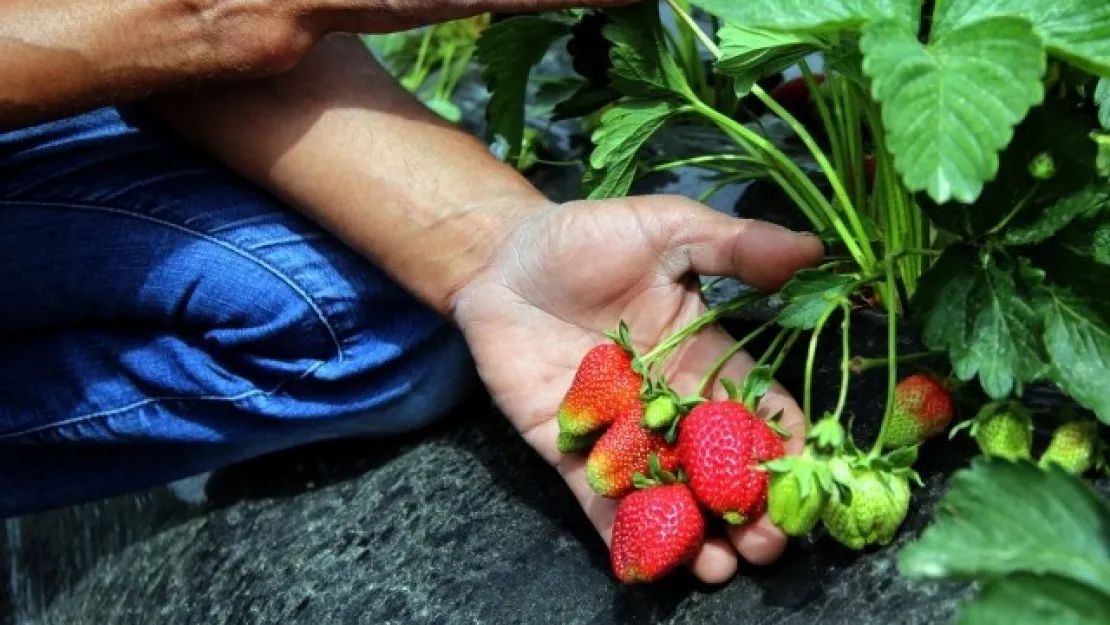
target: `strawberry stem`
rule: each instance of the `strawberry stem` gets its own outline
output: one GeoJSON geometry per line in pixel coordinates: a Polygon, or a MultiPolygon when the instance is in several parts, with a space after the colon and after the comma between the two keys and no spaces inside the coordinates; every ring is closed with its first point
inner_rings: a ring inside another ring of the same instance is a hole
{"type": "Polygon", "coordinates": [[[836,407],[832,418],[839,420],[846,405],[847,394],[849,386],[850,373],[851,369],[850,349],[850,338],[849,333],[851,316],[849,307],[847,303],[842,303],[841,306],[844,316],[841,326],[842,340],[841,379],[841,383],[839,395],[836,407]]]}
{"type": "MultiPolygon", "coordinates": [[[[850,369],[853,373],[858,375],[873,369],[886,366],[890,358],[884,357],[869,358],[860,356],[856,356],[851,359],[850,369]]],[[[902,355],[897,358],[898,364],[904,364],[924,360],[934,359],[945,355],[945,352],[939,351],[928,351],[902,355]]]]}
{"type": "Polygon", "coordinates": [[[895,262],[893,258],[888,256],[885,263],[886,271],[886,279],[885,288],[888,300],[887,310],[888,314],[888,385],[886,407],[878,435],[869,454],[870,459],[878,458],[883,446],[883,440],[894,409],[894,402],[897,380],[898,355],[897,350],[897,321],[898,297],[895,274],[895,262]]]}
{"type": "Polygon", "coordinates": [[[807,432],[812,425],[812,390],[813,374],[816,357],[816,350],[820,335],[832,314],[839,308],[831,306],[822,316],[815,326],[811,336],[808,350],[804,384],[804,390],[803,411],[807,432]]]}
{"type": "Polygon", "coordinates": [[[770,327],[778,323],[779,315],[766,322],[744,337],[737,341],[724,353],[718,358],[703,377],[696,388],[697,395],[708,398],[707,391],[713,379],[717,376],[727,363],[749,343],[756,338],[770,327]]]}
{"type": "Polygon", "coordinates": [[[736,297],[720,305],[710,309],[685,327],[676,332],[638,359],[645,369],[665,358],[686,339],[718,321],[725,316],[743,308],[767,296],[767,294],[759,291],[753,291],[736,297]]]}

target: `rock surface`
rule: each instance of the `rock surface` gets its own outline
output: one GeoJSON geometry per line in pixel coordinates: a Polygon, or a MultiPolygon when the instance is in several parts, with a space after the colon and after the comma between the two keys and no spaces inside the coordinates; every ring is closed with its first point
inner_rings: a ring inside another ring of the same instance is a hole
{"type": "MultiPolygon", "coordinates": [[[[895,577],[892,556],[897,546],[860,555],[847,551],[822,538],[795,545],[779,563],[766,569],[747,569],[722,589],[703,587],[686,574],[651,588],[623,588],[612,580],[604,547],[553,470],[536,457],[480,395],[452,417],[421,435],[403,440],[335,442],[274,455],[218,473],[209,487],[209,504],[190,509],[163,490],[21,520],[18,540],[7,534],[6,573],[14,563],[21,572],[13,586],[23,595],[17,619],[9,606],[7,625],[172,623],[214,625],[252,623],[315,624],[322,623],[550,624],[690,623],[748,624],[763,623],[927,624],[947,622],[963,588],[913,583],[895,577]]],[[[941,492],[942,477],[932,474],[917,495],[902,541],[911,537],[927,520],[922,511],[941,492]]]]}

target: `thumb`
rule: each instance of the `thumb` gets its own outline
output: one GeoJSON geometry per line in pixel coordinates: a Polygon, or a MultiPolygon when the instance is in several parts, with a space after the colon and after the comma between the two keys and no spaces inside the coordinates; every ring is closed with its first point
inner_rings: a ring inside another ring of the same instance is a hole
{"type": "Polygon", "coordinates": [[[734,277],[755,288],[766,289],[778,288],[799,270],[816,264],[824,256],[824,245],[815,235],[795,231],[764,221],[731,217],[681,196],[645,196],[636,199],[637,209],[648,211],[654,215],[660,245],[678,274],[692,272],[703,275],[734,277]]]}

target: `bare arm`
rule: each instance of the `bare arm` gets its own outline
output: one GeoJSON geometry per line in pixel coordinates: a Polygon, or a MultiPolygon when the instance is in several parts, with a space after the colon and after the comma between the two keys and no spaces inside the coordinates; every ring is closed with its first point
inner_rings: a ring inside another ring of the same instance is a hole
{"type": "Polygon", "coordinates": [[[0,0],[0,131],[27,125],[105,105],[120,104],[170,90],[270,75],[292,68],[322,35],[331,32],[385,32],[492,11],[516,11],[584,5],[618,4],[625,0],[598,0],[579,2],[569,0],[0,0]]]}
{"type": "Polygon", "coordinates": [[[307,46],[307,30],[298,38],[298,24],[267,2],[184,0],[5,0],[0,3],[0,130],[17,127],[99,106],[128,102],[149,94],[186,85],[279,71],[291,66],[307,46]]]}
{"type": "Polygon", "coordinates": [[[332,34],[291,71],[266,79],[165,99],[155,107],[177,130],[238,172],[284,197],[393,275],[438,310],[446,312],[452,293],[483,265],[512,225],[547,202],[520,174],[494,159],[483,144],[438,118],[401,88],[355,37],[332,34]]]}

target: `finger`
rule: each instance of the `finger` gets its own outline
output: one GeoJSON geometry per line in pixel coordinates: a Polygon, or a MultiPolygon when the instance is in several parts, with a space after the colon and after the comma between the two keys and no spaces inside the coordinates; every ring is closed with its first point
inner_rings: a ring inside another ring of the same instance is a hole
{"type": "Polygon", "coordinates": [[[735,277],[756,288],[773,289],[780,286],[799,270],[816,264],[824,254],[823,244],[813,234],[796,232],[768,222],[731,217],[685,198],[665,196],[645,196],[636,199],[636,206],[655,216],[655,224],[661,244],[677,275],[671,276],[676,280],[690,271],[703,275],[735,277]]]}
{"type": "Polygon", "coordinates": [[[738,567],[738,559],[735,550],[730,542],[723,538],[713,537],[708,539],[690,564],[690,568],[699,579],[708,584],[720,584],[728,581],[735,573],[738,567]]]}

